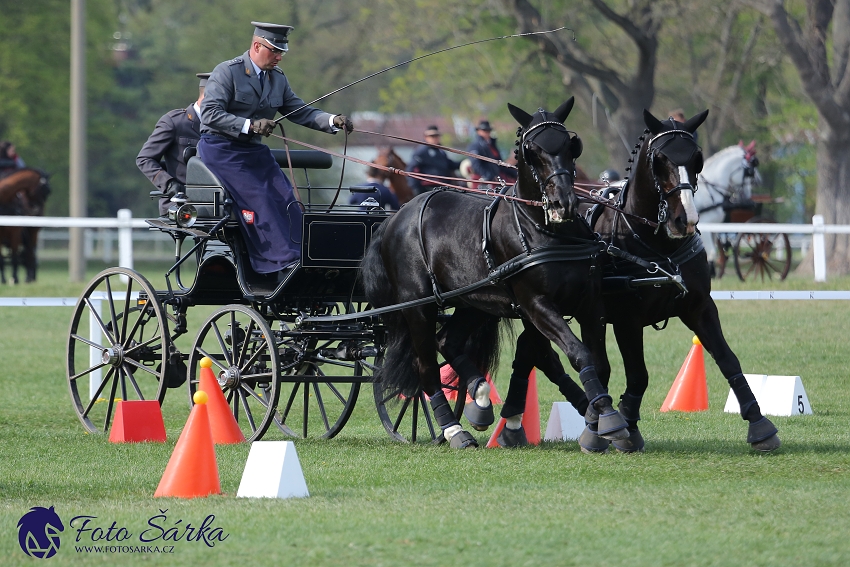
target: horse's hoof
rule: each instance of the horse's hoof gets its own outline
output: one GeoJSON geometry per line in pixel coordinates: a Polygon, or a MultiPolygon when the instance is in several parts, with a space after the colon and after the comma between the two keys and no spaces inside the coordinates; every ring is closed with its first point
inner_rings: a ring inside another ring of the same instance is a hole
{"type": "Polygon", "coordinates": [[[628,426],[624,418],[615,409],[599,416],[598,429],[597,434],[602,437],[611,441],[625,439],[629,438],[628,426]]]}
{"type": "Polygon", "coordinates": [[[579,438],[578,442],[583,453],[590,454],[596,454],[607,453],[609,448],[609,441],[600,437],[586,426],[579,438]]]}
{"type": "Polygon", "coordinates": [[[645,444],[642,436],[638,428],[628,428],[629,435],[628,439],[611,441],[616,450],[622,453],[628,453],[643,452],[645,444]]]}
{"type": "Polygon", "coordinates": [[[511,429],[504,427],[497,438],[498,445],[505,448],[513,448],[528,446],[528,441],[523,427],[516,429],[511,429]]]}
{"type": "Polygon", "coordinates": [[[767,417],[763,417],[756,422],[750,422],[748,430],[747,442],[754,445],[767,440],[776,435],[778,431],[772,422],[767,417]]]}
{"type": "Polygon", "coordinates": [[[781,441],[778,436],[775,434],[768,439],[750,444],[754,450],[762,452],[769,452],[778,449],[781,445],[781,441]]]}
{"type": "Polygon", "coordinates": [[[463,413],[466,418],[474,429],[478,431],[485,431],[494,423],[495,419],[493,405],[487,397],[487,406],[483,406],[479,405],[476,399],[476,395],[478,388],[482,385],[486,385],[484,378],[480,378],[468,386],[469,394],[473,401],[465,405],[463,413]]]}
{"type": "Polygon", "coordinates": [[[469,448],[475,448],[479,447],[477,440],[468,432],[463,430],[452,436],[449,447],[458,449],[469,448]]]}

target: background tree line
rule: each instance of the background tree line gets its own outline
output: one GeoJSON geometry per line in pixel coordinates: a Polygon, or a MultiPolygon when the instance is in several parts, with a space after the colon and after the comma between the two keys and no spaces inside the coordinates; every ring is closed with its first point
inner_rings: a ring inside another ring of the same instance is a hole
{"type": "MultiPolygon", "coordinates": [[[[592,177],[609,166],[624,172],[629,148],[643,129],[642,108],[664,117],[672,108],[683,108],[688,117],[708,107],[712,112],[699,134],[706,156],[741,140],[758,142],[764,191],[787,199],[775,212],[781,220],[807,221],[813,212],[828,211],[827,222],[850,223],[850,205],[838,206],[847,192],[846,168],[838,163],[823,171],[825,146],[838,137],[844,88],[850,0],[734,0],[720,4],[707,0],[471,0],[460,2],[430,0],[314,0],[310,2],[258,0],[87,0],[89,214],[113,215],[118,208],[129,207],[139,216],[155,214],[155,205],[148,199],[149,183],[135,167],[134,158],[159,117],[169,109],[187,106],[198,95],[195,75],[247,50],[253,20],[287,23],[296,28],[282,66],[300,97],[307,101],[382,68],[431,51],[479,39],[566,26],[559,34],[488,42],[438,55],[381,75],[322,101],[318,106],[334,112],[422,113],[510,122],[506,101],[527,109],[552,108],[574,94],[578,103],[568,125],[582,136],[586,149],[579,163],[592,177]],[[830,191],[818,186],[818,178],[829,177],[830,191]]],[[[46,214],[65,215],[68,209],[68,169],[70,8],[64,0],[0,0],[0,138],[13,140],[27,163],[49,171],[54,189],[46,214]]],[[[288,123],[288,135],[328,145],[328,138],[288,123]]],[[[830,267],[848,270],[846,239],[832,242],[842,259],[830,267]]],[[[503,152],[512,149],[513,131],[500,133],[503,152]]],[[[462,148],[467,140],[448,140],[462,148]]]]}

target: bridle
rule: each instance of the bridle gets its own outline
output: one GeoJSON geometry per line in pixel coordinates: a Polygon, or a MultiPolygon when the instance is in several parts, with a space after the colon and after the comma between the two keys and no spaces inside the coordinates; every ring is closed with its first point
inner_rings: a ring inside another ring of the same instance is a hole
{"type": "Polygon", "coordinates": [[[695,155],[699,154],[700,150],[694,139],[693,133],[679,129],[675,129],[662,132],[651,138],[647,144],[647,159],[651,176],[652,176],[655,188],[659,196],[658,223],[655,233],[659,231],[661,225],[667,221],[669,213],[668,199],[684,190],[691,191],[692,195],[698,190],[698,179],[692,186],[687,170],[687,165],[693,161],[695,155]],[[656,174],[654,165],[659,153],[663,155],[679,170],[679,184],[674,188],[665,192],[656,174]],[[684,141],[690,141],[696,149],[696,152],[692,152],[687,161],[680,163],[663,149],[677,139],[684,141]]]}
{"type": "MultiPolygon", "coordinates": [[[[546,187],[554,177],[562,175],[569,176],[571,185],[575,182],[576,175],[575,166],[575,160],[572,161],[573,169],[558,168],[541,181],[542,176],[533,162],[529,160],[526,152],[531,150],[530,143],[546,129],[555,129],[562,130],[567,144],[578,135],[568,130],[561,122],[553,121],[543,121],[524,130],[520,128],[517,133],[520,139],[518,142],[524,163],[529,167],[533,178],[541,191],[545,224],[549,225],[549,212],[551,208],[551,201],[546,192],[546,187]],[[538,131],[532,136],[528,136],[534,131],[538,131]]],[[[554,154],[562,148],[563,144],[554,152],[546,152],[554,154]]]]}

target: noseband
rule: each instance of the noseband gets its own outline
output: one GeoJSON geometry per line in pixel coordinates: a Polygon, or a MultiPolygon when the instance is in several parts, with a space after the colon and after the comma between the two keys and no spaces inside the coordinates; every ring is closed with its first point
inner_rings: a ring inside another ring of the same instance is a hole
{"type": "MultiPolygon", "coordinates": [[[[571,170],[564,168],[560,168],[555,170],[542,181],[539,173],[533,163],[527,159],[526,151],[530,149],[527,142],[532,142],[542,131],[529,138],[528,137],[530,133],[538,129],[546,126],[550,126],[554,129],[563,130],[563,135],[569,143],[571,132],[562,123],[555,121],[543,121],[529,128],[521,133],[520,145],[522,153],[523,160],[529,167],[535,181],[538,185],[542,196],[544,215],[544,221],[548,226],[549,218],[550,200],[546,192],[546,187],[553,178],[562,175],[569,175],[571,183],[575,183],[575,169],[571,170]]],[[[554,154],[563,147],[563,142],[552,153],[541,146],[548,153],[554,154]]]]}
{"type": "Polygon", "coordinates": [[[659,195],[658,225],[655,232],[657,233],[663,223],[667,221],[669,208],[667,199],[684,190],[688,190],[695,194],[698,189],[698,184],[691,185],[688,178],[686,167],[693,159],[694,152],[682,163],[677,163],[681,160],[675,159],[662,150],[666,146],[677,139],[675,135],[680,135],[682,141],[689,140],[699,152],[699,147],[695,142],[693,134],[685,130],[675,129],[659,133],[650,139],[647,145],[647,159],[656,190],[659,195]],[[659,153],[664,155],[671,163],[679,169],[679,183],[676,187],[665,193],[655,173],[654,164],[656,158],[659,153]],[[672,137],[659,143],[657,147],[652,146],[656,141],[666,136],[672,137]]]}

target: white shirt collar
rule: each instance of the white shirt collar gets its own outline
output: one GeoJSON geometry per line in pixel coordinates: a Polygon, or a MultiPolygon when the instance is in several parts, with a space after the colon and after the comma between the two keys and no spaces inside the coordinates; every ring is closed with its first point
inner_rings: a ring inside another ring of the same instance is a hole
{"type": "Polygon", "coordinates": [[[260,74],[262,70],[256,65],[250,57],[249,58],[254,70],[258,77],[259,77],[260,74]]]}
{"type": "Polygon", "coordinates": [[[196,116],[200,116],[201,112],[201,110],[196,101],[193,105],[194,111],[195,109],[196,116]]]}

